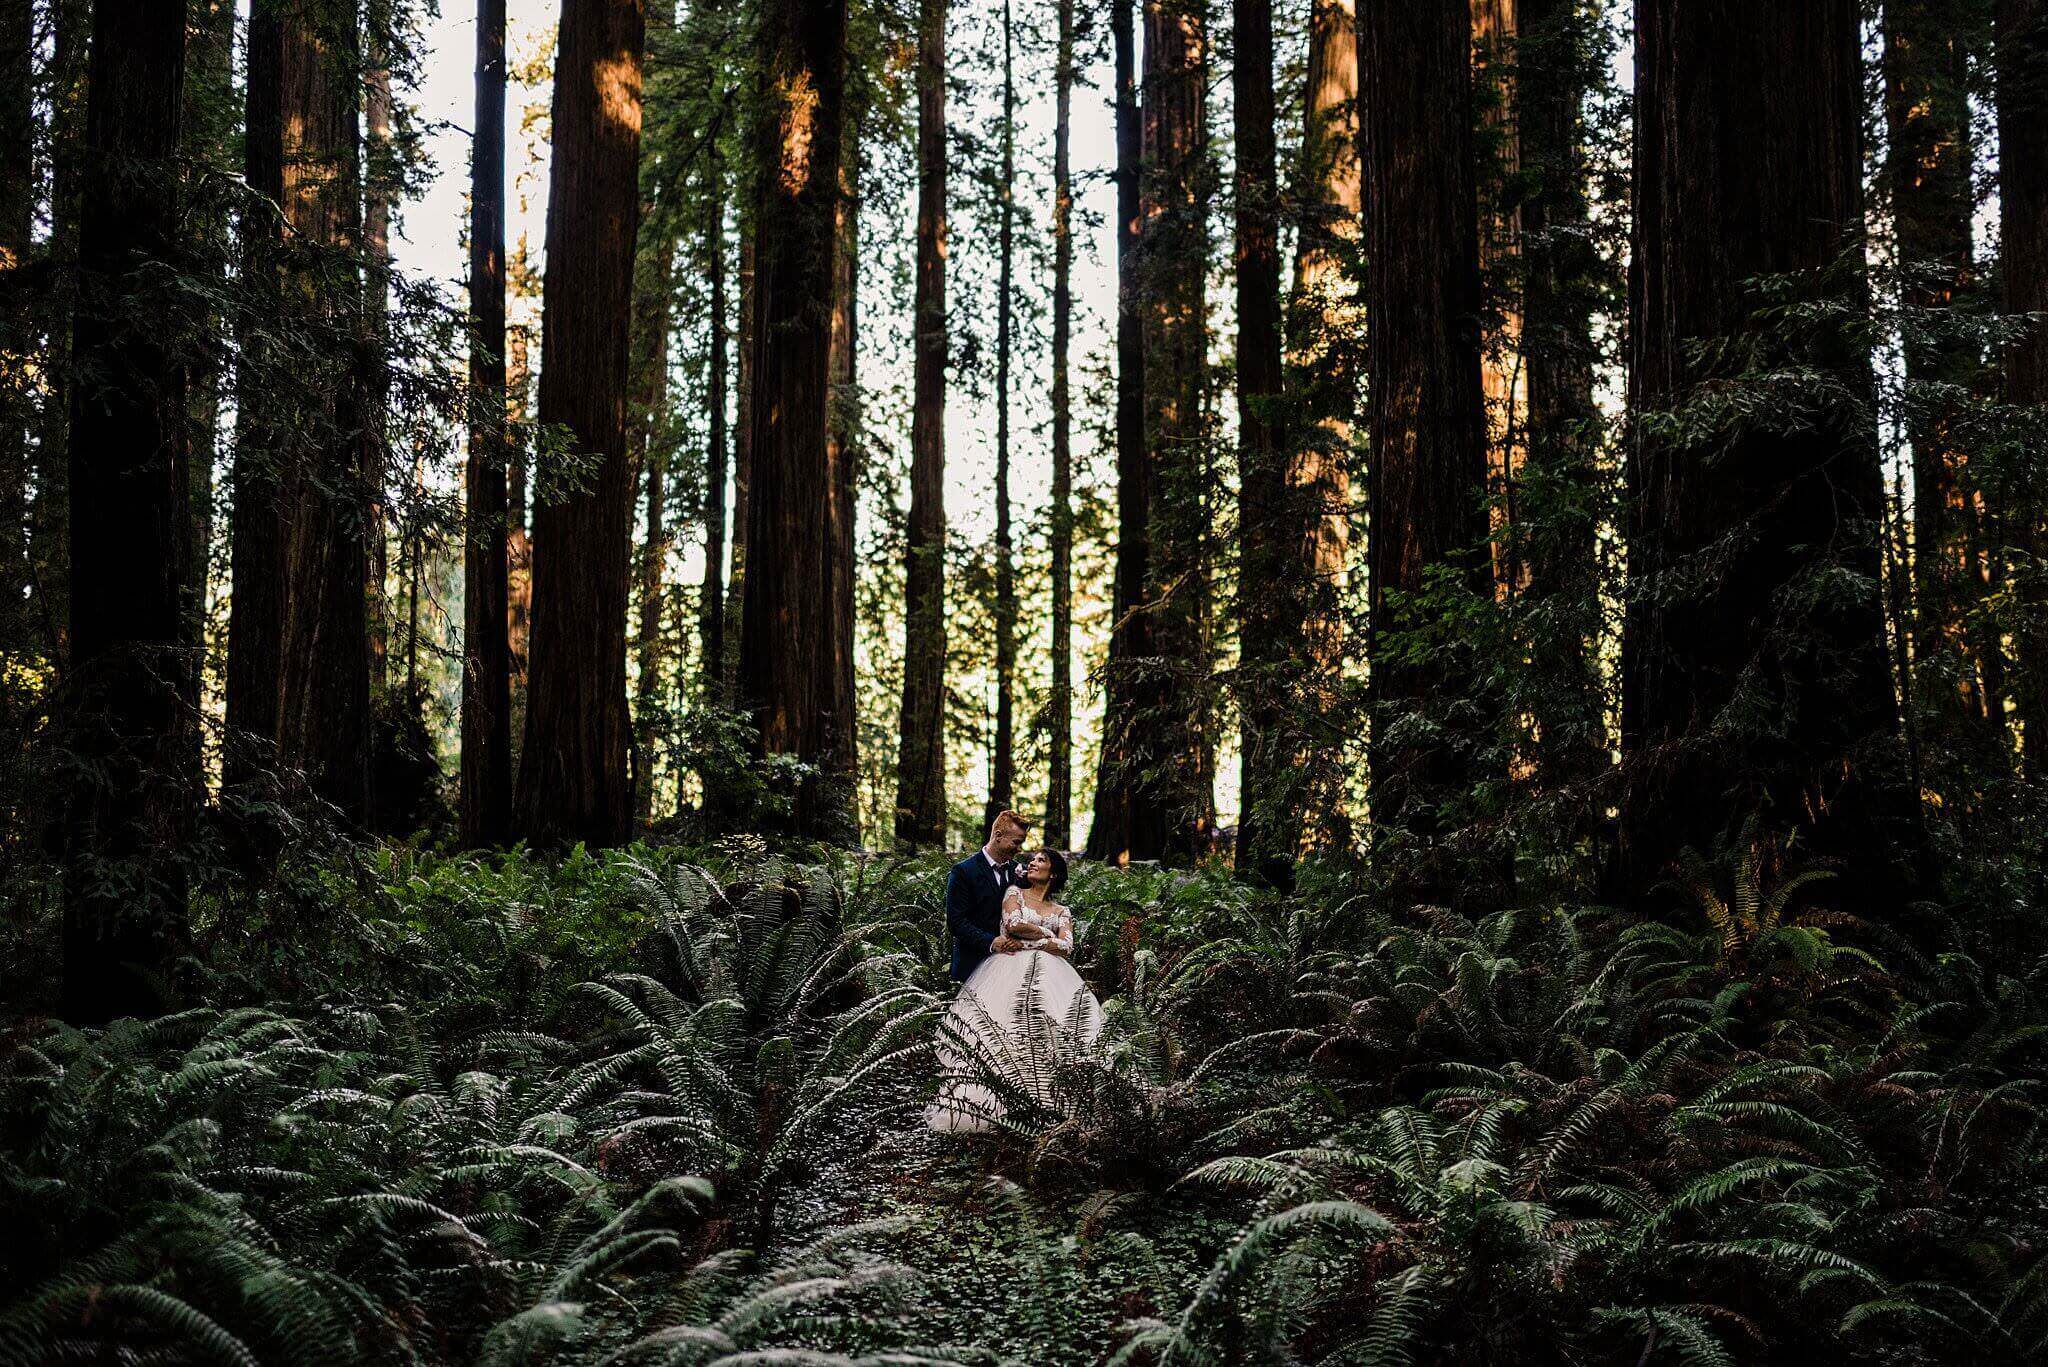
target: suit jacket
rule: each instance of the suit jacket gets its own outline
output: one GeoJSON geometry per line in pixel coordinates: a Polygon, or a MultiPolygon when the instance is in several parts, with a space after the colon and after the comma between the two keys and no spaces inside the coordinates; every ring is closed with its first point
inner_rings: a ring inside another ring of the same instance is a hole
{"type": "Polygon", "coordinates": [[[993,869],[984,854],[978,850],[952,867],[947,884],[945,902],[951,941],[951,978],[962,982],[989,956],[991,943],[1000,935],[1003,896],[1012,884],[1014,862],[993,869]]]}

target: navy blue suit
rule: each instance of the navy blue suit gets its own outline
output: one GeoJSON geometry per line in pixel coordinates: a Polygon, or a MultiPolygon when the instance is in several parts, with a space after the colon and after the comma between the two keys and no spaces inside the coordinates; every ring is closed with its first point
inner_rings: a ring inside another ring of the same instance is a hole
{"type": "Polygon", "coordinates": [[[1014,863],[1006,863],[995,869],[979,849],[951,869],[946,890],[946,915],[952,943],[950,974],[955,981],[964,981],[990,955],[992,943],[1000,934],[1003,897],[1013,881],[1014,863]]]}

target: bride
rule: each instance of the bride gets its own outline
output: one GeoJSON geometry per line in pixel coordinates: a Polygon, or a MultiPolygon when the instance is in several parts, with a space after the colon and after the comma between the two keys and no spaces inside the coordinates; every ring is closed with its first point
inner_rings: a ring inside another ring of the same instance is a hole
{"type": "Polygon", "coordinates": [[[944,1080],[938,1096],[925,1111],[931,1128],[951,1132],[988,1131],[1005,1112],[1004,1102],[974,1076],[999,1072],[1041,1101],[1049,1102],[1044,1054],[1071,1021],[1083,1041],[1093,1041],[1103,1025],[1101,1007],[1071,964],[1074,925],[1070,910],[1056,900],[1068,878],[1067,860],[1060,852],[1046,848],[1035,853],[1021,870],[1022,886],[1011,886],[1003,896],[1001,934],[1018,947],[992,953],[970,974],[940,1024],[937,1051],[944,1080]],[[1034,1064],[1021,1070],[1013,1065],[1020,1053],[1034,1064]]]}

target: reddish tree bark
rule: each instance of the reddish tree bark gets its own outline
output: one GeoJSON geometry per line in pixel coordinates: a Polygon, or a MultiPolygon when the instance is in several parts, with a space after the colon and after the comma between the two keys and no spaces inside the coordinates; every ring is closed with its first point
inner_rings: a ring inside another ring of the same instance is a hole
{"type": "MultiPolygon", "coordinates": [[[[1995,14],[2002,258],[2005,313],[2036,317],[2048,312],[2048,0],[2000,0],[1995,14]]],[[[2048,770],[2048,585],[2039,569],[2015,577],[2021,607],[2016,627],[2013,693],[2022,730],[2023,753],[2028,770],[2038,774],[2048,770]]],[[[2006,400],[2032,409],[2036,423],[2048,401],[2048,328],[2037,323],[2008,347],[2004,357],[2006,400]]],[[[2042,497],[2042,471],[2037,457],[2010,473],[2012,511],[2021,522],[2014,540],[2034,566],[2048,559],[2048,501],[2042,497]]],[[[2038,437],[2029,449],[2037,453],[2043,448],[2038,437]]]]}
{"type": "Polygon", "coordinates": [[[585,476],[572,484],[556,471],[543,471],[533,514],[532,625],[524,740],[513,808],[516,831],[536,846],[620,844],[630,836],[629,726],[625,682],[625,632],[631,545],[632,475],[627,444],[630,315],[637,212],[644,16],[640,0],[568,0],[560,23],[556,64],[538,419],[543,427],[564,430],[585,476]]]}
{"type": "Polygon", "coordinates": [[[946,648],[945,589],[944,423],[948,337],[946,312],[947,190],[945,0],[921,0],[918,33],[918,197],[910,504],[906,528],[905,661],[900,713],[895,839],[915,847],[939,845],[945,837],[944,685],[946,648]]]}

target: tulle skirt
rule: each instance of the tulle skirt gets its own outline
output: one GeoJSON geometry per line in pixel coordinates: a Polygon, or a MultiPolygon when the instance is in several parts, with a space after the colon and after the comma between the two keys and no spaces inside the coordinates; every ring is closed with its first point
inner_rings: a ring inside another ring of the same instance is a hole
{"type": "Polygon", "coordinates": [[[985,1132],[1007,1113],[1004,1101],[979,1078],[994,1075],[1050,1105],[1051,1054],[1077,1043],[1092,1043],[1102,1028],[1101,1006],[1071,964],[1055,953],[1030,949],[990,955],[966,980],[940,1023],[936,1050],[942,1078],[939,1093],[924,1114],[930,1128],[947,1132],[985,1132]]]}

